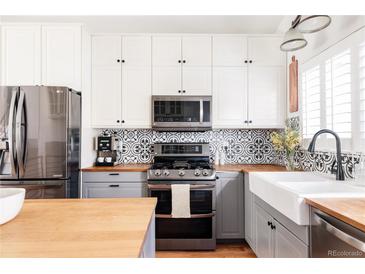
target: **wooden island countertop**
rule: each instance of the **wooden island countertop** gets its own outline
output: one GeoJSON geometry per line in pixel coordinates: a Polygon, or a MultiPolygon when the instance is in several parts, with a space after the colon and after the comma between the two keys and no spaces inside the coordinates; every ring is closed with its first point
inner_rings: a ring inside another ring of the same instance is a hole
{"type": "Polygon", "coordinates": [[[365,232],[365,198],[306,198],[306,203],[334,217],[342,221],[351,225],[364,232],[365,232]]]}
{"type": "Polygon", "coordinates": [[[117,198],[115,199],[69,199],[25,200],[23,208],[19,215],[11,221],[0,226],[0,257],[28,257],[35,258],[39,257],[84,258],[89,257],[136,258],[140,256],[149,225],[153,217],[157,199],[153,198],[117,198]]]}
{"type": "MultiPolygon", "coordinates": [[[[227,164],[225,165],[215,165],[216,170],[220,172],[225,172],[223,171],[232,172],[265,172],[282,171],[286,171],[286,167],[282,166],[270,164],[227,164]]],[[[149,168],[151,164],[121,164],[116,166],[108,167],[99,167],[93,166],[81,169],[82,172],[146,172],[149,168]]]]}

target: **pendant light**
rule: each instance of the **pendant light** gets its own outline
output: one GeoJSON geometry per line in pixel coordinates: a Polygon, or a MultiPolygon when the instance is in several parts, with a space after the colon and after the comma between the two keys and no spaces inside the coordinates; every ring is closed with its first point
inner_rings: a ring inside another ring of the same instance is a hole
{"type": "Polygon", "coordinates": [[[331,17],[327,15],[309,15],[311,16],[302,17],[300,21],[297,25],[296,28],[302,33],[312,33],[317,32],[324,29],[325,28],[331,23],[331,17]]]}
{"type": "Polygon", "coordinates": [[[281,51],[293,51],[304,48],[308,44],[302,33],[313,33],[322,30],[328,26],[331,22],[331,18],[327,15],[316,15],[304,16],[298,15],[292,22],[291,27],[285,34],[282,44],[280,46],[281,51]]]}
{"type": "Polygon", "coordinates": [[[304,39],[303,34],[298,31],[298,30],[294,28],[291,28],[285,33],[284,38],[282,44],[280,45],[280,49],[283,51],[293,51],[298,50],[305,47],[307,45],[307,41],[304,39]]]}

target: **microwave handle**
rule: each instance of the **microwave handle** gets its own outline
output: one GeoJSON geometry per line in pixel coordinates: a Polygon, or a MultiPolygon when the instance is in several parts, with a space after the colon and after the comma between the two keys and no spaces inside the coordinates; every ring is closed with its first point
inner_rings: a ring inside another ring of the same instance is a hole
{"type": "Polygon", "coordinates": [[[200,123],[203,123],[203,112],[204,114],[203,109],[203,99],[200,99],[200,114],[199,112],[200,116],[200,123]]]}

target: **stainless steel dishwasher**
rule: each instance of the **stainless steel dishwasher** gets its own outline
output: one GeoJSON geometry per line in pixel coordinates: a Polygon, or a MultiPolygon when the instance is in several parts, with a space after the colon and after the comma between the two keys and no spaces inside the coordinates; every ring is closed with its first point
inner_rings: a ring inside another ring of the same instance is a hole
{"type": "Polygon", "coordinates": [[[310,234],[310,257],[315,258],[337,258],[341,257],[348,258],[361,258],[365,257],[365,232],[362,231],[346,223],[315,208],[311,207],[310,234]]]}

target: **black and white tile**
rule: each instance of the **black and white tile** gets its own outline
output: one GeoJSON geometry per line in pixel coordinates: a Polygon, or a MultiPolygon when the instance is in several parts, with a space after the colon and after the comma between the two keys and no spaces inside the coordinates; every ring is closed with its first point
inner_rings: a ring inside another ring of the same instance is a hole
{"type": "Polygon", "coordinates": [[[101,134],[108,133],[115,133],[122,139],[122,151],[120,152],[118,161],[121,163],[151,163],[153,160],[153,143],[164,143],[177,142],[181,143],[200,142],[208,142],[210,145],[211,161],[213,161],[217,151],[224,150],[225,162],[229,164],[263,164],[276,163],[277,156],[270,140],[270,135],[273,130],[264,130],[260,129],[256,130],[236,129],[220,129],[203,132],[159,132],[148,129],[130,129],[120,130],[108,129],[102,131],[101,134]]]}

